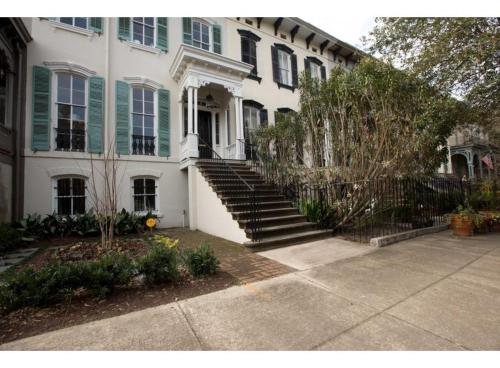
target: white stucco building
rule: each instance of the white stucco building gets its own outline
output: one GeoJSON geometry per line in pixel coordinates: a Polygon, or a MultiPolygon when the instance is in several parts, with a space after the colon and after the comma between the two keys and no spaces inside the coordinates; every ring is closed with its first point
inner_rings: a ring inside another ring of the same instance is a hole
{"type": "Polygon", "coordinates": [[[112,146],[118,157],[119,208],[140,212],[152,209],[159,215],[161,227],[188,226],[194,229],[220,226],[205,202],[200,211],[195,160],[204,154],[203,147],[209,145],[224,158],[245,160],[244,140],[249,131],[261,124],[274,124],[274,112],[297,110],[299,102],[298,75],[306,68],[317,78],[325,78],[336,63],[350,69],[356,61],[356,49],[298,18],[24,18],[25,23],[33,39],[28,45],[27,58],[26,127],[24,137],[24,213],[51,213],[72,214],[89,210],[91,205],[85,189],[92,178],[92,161],[96,170],[102,170],[102,153],[112,146]]]}

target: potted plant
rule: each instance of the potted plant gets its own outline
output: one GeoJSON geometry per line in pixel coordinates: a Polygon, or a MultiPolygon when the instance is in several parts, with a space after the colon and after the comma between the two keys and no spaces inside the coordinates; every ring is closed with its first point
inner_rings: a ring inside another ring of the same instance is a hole
{"type": "Polygon", "coordinates": [[[472,236],[475,230],[477,231],[483,227],[484,221],[483,216],[479,214],[471,208],[464,208],[463,206],[459,206],[456,213],[453,214],[451,218],[451,225],[454,235],[461,236],[472,236]]]}
{"type": "Polygon", "coordinates": [[[500,232],[500,213],[494,213],[490,218],[490,231],[493,232],[500,232]]]}

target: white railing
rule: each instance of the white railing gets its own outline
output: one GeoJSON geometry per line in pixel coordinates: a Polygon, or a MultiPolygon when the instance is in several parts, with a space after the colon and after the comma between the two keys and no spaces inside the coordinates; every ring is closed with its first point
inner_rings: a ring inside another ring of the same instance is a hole
{"type": "Polygon", "coordinates": [[[180,159],[181,161],[189,157],[189,152],[187,140],[187,137],[184,137],[180,143],[180,159]]]}
{"type": "Polygon", "coordinates": [[[236,142],[225,147],[225,153],[224,158],[229,159],[235,159],[236,157],[236,142]]]}

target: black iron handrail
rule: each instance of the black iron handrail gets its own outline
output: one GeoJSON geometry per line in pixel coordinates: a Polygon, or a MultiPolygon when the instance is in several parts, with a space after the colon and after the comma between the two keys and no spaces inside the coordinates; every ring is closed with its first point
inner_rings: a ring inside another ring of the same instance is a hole
{"type": "Polygon", "coordinates": [[[156,137],[154,136],[137,135],[133,134],[132,137],[132,154],[137,155],[154,155],[156,146],[155,143],[156,137]]]}
{"type": "MultiPolygon", "coordinates": [[[[206,142],[202,138],[198,136],[199,141],[204,148],[204,149],[208,150],[209,157],[204,157],[205,160],[211,160],[222,164],[226,171],[228,173],[237,178],[237,181],[243,184],[250,192],[250,197],[245,193],[240,193],[236,196],[237,204],[242,204],[246,203],[250,200],[250,206],[248,227],[250,228],[250,233],[252,241],[256,242],[260,240],[261,236],[261,226],[260,228],[261,219],[256,193],[257,191],[256,186],[250,184],[235,170],[231,166],[228,162],[224,159],[206,142]],[[237,202],[239,198],[240,202],[237,202]]],[[[225,178],[221,179],[228,185],[235,185],[234,180],[225,178]]]]}
{"type": "Polygon", "coordinates": [[[85,150],[85,129],[56,128],[55,127],[56,134],[56,150],[66,150],[79,151],[81,152],[85,150]]]}

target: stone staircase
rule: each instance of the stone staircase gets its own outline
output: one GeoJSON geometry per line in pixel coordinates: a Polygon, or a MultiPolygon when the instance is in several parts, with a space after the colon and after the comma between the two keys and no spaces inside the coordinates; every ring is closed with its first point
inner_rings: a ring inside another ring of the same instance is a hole
{"type": "Polygon", "coordinates": [[[251,248],[260,249],[295,244],[331,236],[331,231],[318,229],[316,224],[307,221],[306,217],[300,214],[298,210],[272,185],[265,182],[259,174],[251,170],[244,162],[224,160],[233,170],[228,169],[222,161],[214,160],[198,160],[197,165],[200,172],[213,190],[221,200],[234,219],[245,232],[249,240],[243,244],[251,248]],[[260,215],[259,227],[261,234],[258,241],[251,241],[250,223],[252,214],[251,191],[234,172],[235,172],[251,186],[255,186],[258,210],[260,215]]]}

